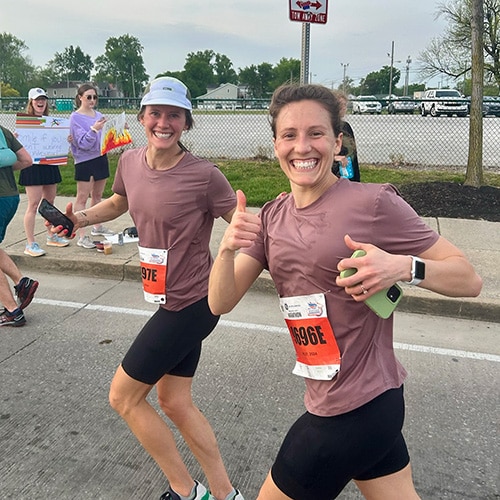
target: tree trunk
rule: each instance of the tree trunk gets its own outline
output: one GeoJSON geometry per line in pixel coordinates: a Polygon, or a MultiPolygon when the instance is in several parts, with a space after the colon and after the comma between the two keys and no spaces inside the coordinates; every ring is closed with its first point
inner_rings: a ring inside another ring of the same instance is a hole
{"type": "Polygon", "coordinates": [[[484,75],[484,9],[483,0],[472,0],[472,18],[471,22],[472,34],[472,84],[470,114],[469,141],[469,149],[467,166],[465,184],[477,187],[481,186],[483,182],[483,168],[482,164],[483,154],[483,123],[482,110],[484,75]]]}

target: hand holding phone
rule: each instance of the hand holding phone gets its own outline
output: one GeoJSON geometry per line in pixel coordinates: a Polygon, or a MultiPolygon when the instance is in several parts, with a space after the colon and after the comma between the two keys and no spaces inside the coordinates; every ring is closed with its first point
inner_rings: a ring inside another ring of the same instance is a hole
{"type": "MultiPolygon", "coordinates": [[[[388,319],[401,299],[403,294],[401,287],[395,284],[389,288],[384,289],[367,298],[364,302],[368,307],[380,317],[384,319],[388,319]]],[[[354,275],[358,270],[354,268],[343,270],[340,274],[341,279],[354,275]]],[[[357,250],[352,254],[351,258],[357,258],[366,255],[365,250],[357,250]]]]}
{"type": "Polygon", "coordinates": [[[48,221],[55,227],[62,226],[64,231],[66,229],[66,236],[72,236],[74,226],[73,222],[53,205],[45,199],[42,199],[40,203],[38,208],[38,212],[48,221]]]}

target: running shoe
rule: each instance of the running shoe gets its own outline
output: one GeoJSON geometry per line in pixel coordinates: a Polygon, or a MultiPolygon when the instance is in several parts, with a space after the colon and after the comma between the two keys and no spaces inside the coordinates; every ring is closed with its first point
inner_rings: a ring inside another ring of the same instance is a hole
{"type": "Polygon", "coordinates": [[[96,247],[96,246],[90,239],[87,235],[82,238],[79,238],[78,242],[77,240],[77,245],[86,249],[92,249],[96,247]]]}
{"type": "Polygon", "coordinates": [[[38,287],[39,282],[31,279],[27,277],[22,277],[18,284],[14,286],[15,292],[19,302],[19,308],[22,310],[26,308],[31,302],[38,287]]]}
{"type": "Polygon", "coordinates": [[[45,250],[41,249],[38,244],[38,243],[34,242],[30,244],[28,243],[25,248],[24,253],[24,254],[29,255],[33,257],[37,257],[45,255],[45,250]]]}
{"type": "Polygon", "coordinates": [[[23,312],[19,307],[12,312],[9,312],[6,308],[0,316],[0,327],[5,326],[11,326],[16,327],[23,326],[26,322],[26,320],[23,312]]]}
{"type": "Polygon", "coordinates": [[[100,225],[92,228],[91,233],[92,236],[111,236],[115,234],[115,232],[106,227],[102,225],[100,225]]]}
{"type": "Polygon", "coordinates": [[[67,247],[69,244],[69,240],[65,239],[67,238],[59,237],[58,235],[54,234],[53,236],[49,237],[47,237],[47,241],[46,242],[47,246],[62,247],[67,247]]]}
{"type": "Polygon", "coordinates": [[[235,488],[235,493],[231,498],[230,496],[230,500],[244,500],[244,498],[242,494],[237,490],[235,488]]]}
{"type": "MultiPolygon", "coordinates": [[[[215,500],[214,498],[202,484],[195,480],[195,495],[193,500],[215,500]]],[[[176,493],[169,487],[165,493],[161,495],[160,500],[180,500],[180,496],[176,493]]]]}

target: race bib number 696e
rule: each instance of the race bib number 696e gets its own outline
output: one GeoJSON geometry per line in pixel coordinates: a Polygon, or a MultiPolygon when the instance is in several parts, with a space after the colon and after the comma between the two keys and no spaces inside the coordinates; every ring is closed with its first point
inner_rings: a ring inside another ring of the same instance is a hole
{"type": "Polygon", "coordinates": [[[339,372],[341,358],[339,349],[330,323],[328,319],[324,294],[317,294],[280,298],[280,307],[289,331],[296,353],[296,364],[293,371],[294,374],[308,378],[319,380],[331,380],[339,372]]]}

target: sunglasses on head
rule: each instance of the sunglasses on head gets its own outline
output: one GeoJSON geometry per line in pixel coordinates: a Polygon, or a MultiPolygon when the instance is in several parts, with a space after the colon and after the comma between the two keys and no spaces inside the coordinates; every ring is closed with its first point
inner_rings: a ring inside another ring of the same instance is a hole
{"type": "Polygon", "coordinates": [[[88,100],[97,100],[98,98],[98,96],[96,95],[87,95],[86,98],[88,100]]]}

